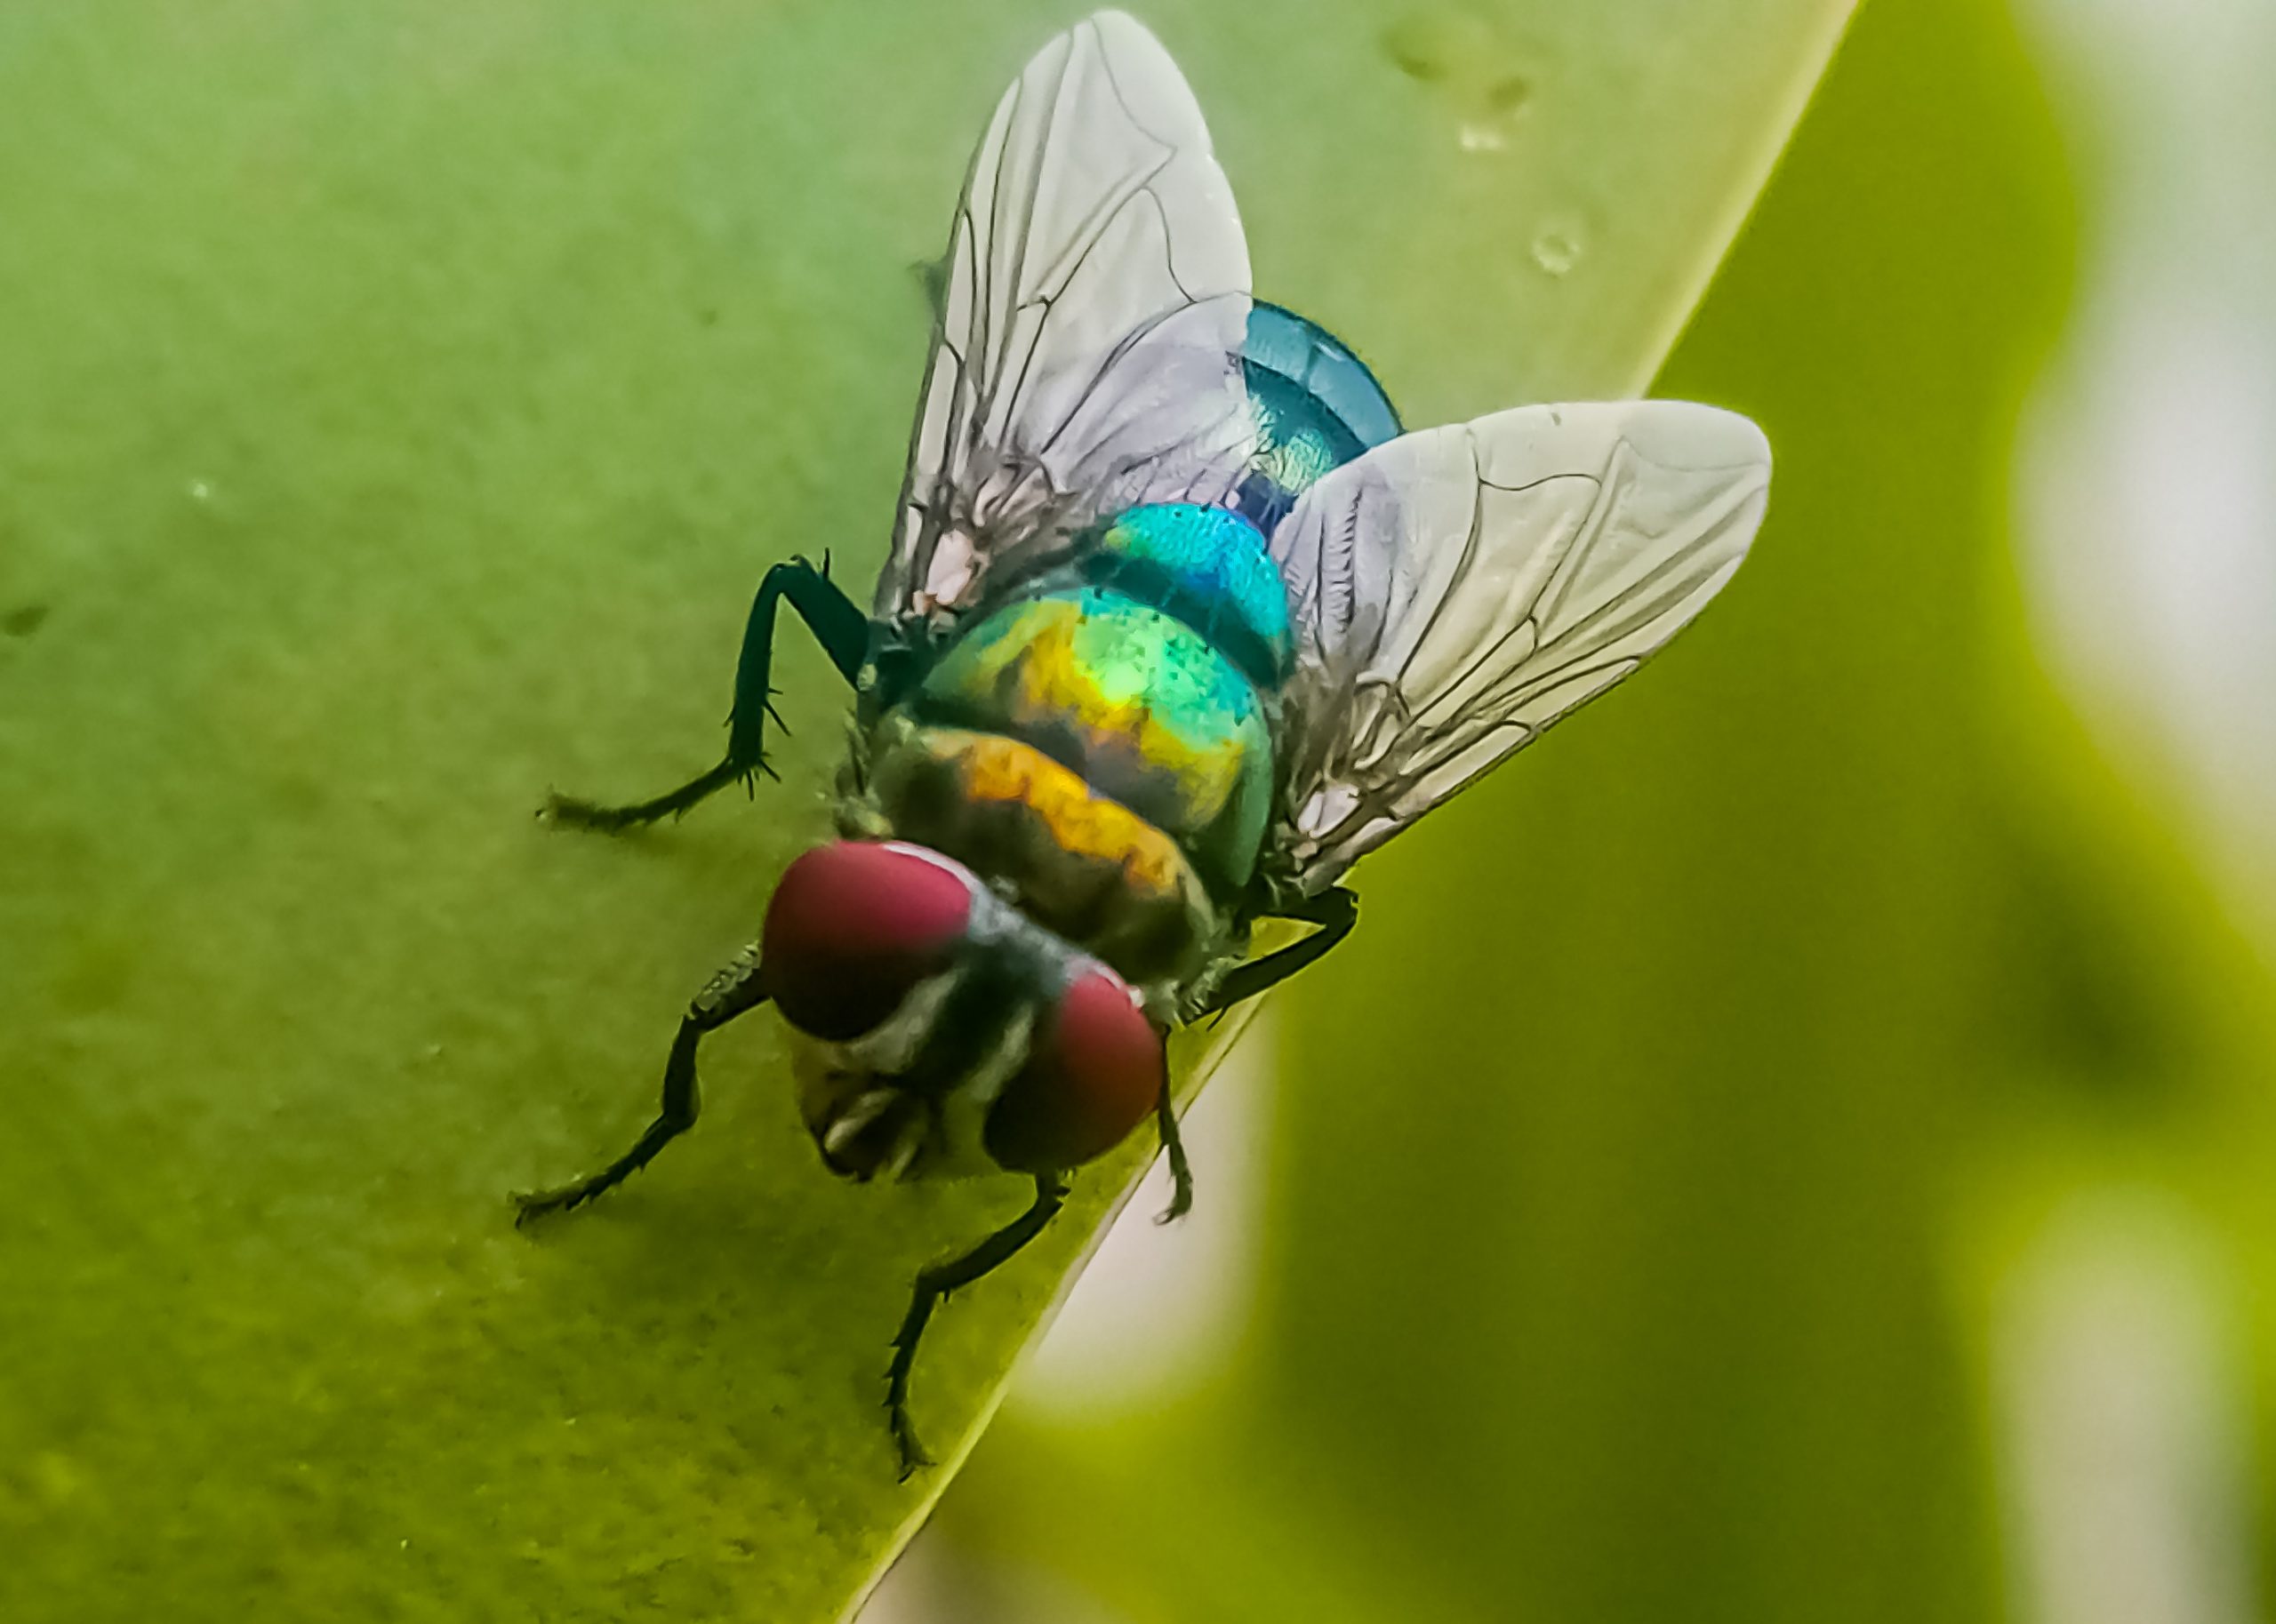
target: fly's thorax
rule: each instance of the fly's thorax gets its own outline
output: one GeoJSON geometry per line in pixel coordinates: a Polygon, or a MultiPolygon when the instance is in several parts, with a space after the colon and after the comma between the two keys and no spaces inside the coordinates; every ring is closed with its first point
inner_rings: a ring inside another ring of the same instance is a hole
{"type": "Polygon", "coordinates": [[[1219,952],[1230,919],[1179,841],[1029,743],[1002,734],[926,724],[897,710],[880,719],[862,740],[838,821],[847,834],[909,839],[950,855],[989,880],[1017,908],[1048,931],[1101,958],[1134,984],[1163,991],[1191,980],[1219,952]]]}

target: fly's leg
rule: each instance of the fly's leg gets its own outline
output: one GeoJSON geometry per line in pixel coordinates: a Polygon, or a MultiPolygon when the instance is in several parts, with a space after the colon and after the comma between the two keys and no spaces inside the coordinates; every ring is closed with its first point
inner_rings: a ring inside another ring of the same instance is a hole
{"type": "Polygon", "coordinates": [[[629,1151],[598,1172],[554,1189],[515,1195],[517,1228],[546,1214],[575,1209],[598,1196],[647,1164],[671,1140],[694,1125],[701,1105],[695,1053],[701,1037],[767,1000],[760,975],[759,946],[754,942],[712,979],[691,1004],[673,1043],[665,1070],[659,1114],[629,1151]]]}
{"type": "Polygon", "coordinates": [[[1166,1076],[1157,1106],[1157,1121],[1160,1142],[1170,1169],[1174,1188],[1171,1204],[1157,1217],[1157,1223],[1168,1224],[1186,1215],[1193,1205],[1193,1177],[1182,1141],[1168,1081],[1166,1076]]]}
{"type": "Polygon", "coordinates": [[[1189,1021],[1229,1009],[1236,1004],[1259,995],[1318,960],[1347,937],[1358,923],[1357,894],[1338,885],[1268,916],[1310,924],[1318,927],[1310,936],[1228,972],[1205,999],[1185,1017],[1189,1021]]]}
{"type": "Polygon", "coordinates": [[[820,567],[802,557],[773,566],[764,577],[748,620],[739,662],[727,750],[720,764],[685,784],[651,800],[614,807],[560,795],[550,796],[540,816],[566,826],[613,833],[681,814],[716,791],[761,772],[774,776],[765,759],[763,733],[767,718],[782,724],[772,704],[771,664],[777,607],[786,600],[805,623],[846,681],[856,682],[867,653],[870,625],[862,612],[829,577],[827,555],[820,567]]]}
{"type": "MultiPolygon", "coordinates": [[[[1304,939],[1232,971],[1184,1018],[1189,1021],[1213,1015],[1220,1016],[1234,1004],[1262,993],[1319,959],[1348,936],[1358,922],[1358,898],[1343,887],[1334,887],[1271,916],[1311,924],[1318,928],[1304,939]]],[[[1158,1216],[1157,1222],[1166,1224],[1187,1215],[1193,1204],[1193,1179],[1166,1077],[1155,1111],[1160,1141],[1170,1167],[1174,1188],[1171,1204],[1158,1216]]]]}
{"type": "Polygon", "coordinates": [[[960,1256],[922,1270],[914,1284],[911,1302],[893,1343],[894,1354],[889,1366],[887,1405],[890,1427],[900,1459],[900,1476],[904,1482],[919,1466],[932,1464],[918,1438],[908,1413],[908,1389],[919,1340],[935,1308],[954,1291],[973,1284],[1012,1258],[1041,1232],[1062,1208],[1068,1190],[1058,1178],[1038,1176],[1032,1204],[1023,1214],[960,1256]]]}

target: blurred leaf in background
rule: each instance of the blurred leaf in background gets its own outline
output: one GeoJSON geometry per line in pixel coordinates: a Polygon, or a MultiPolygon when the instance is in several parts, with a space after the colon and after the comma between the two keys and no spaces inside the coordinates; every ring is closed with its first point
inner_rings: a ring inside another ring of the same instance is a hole
{"type": "Polygon", "coordinates": [[[2265,273],[2276,239],[2276,125],[2264,89],[2276,66],[2276,12],[2252,0],[2209,0],[2179,19],[2152,0],[2020,5],[2088,196],[2079,298],[2060,352],[2035,388],[2015,466],[2020,629],[2038,682],[2018,696],[2052,719],[2012,761],[2021,823],[2035,838],[2017,852],[2045,940],[2065,946],[2031,1012],[2039,1040],[2018,1069],[1971,1188],[1970,1305],[1982,1318],[2016,1592],[2049,1620],[2151,1618],[2223,1624],[2264,1617],[2276,1577],[2269,1463],[2276,1458],[2276,713],[2266,701],[2276,674],[2276,285],[2265,273]]]}

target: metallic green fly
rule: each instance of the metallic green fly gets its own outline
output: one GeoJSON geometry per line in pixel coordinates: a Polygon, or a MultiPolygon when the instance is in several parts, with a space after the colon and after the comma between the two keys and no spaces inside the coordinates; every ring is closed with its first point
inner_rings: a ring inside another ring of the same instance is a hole
{"type": "Polygon", "coordinates": [[[855,737],[837,795],[837,840],[804,854],[781,877],[759,937],[695,996],[669,1052],[660,1115],[629,1153],[583,1181],[521,1199],[523,1218],[582,1204],[643,1166],[697,1117],[696,1049],[701,1036],[770,1001],[798,1039],[798,1100],[825,1164],[856,1180],[1010,1171],[1032,1180],[1033,1205],[1010,1226],[919,1276],[888,1368],[888,1416],[905,1475],[925,1459],[907,1412],[917,1341],[938,1301],[1007,1260],[1049,1223],[1074,1171],[1155,1117],[1177,1182],[1173,1214],[1191,1199],[1164,1066],[1164,1032],[1261,992],[1333,948],[1356,923],[1352,863],[1632,671],[1691,620],[1738,567],[1767,506],[1768,447],[1751,421],[1703,405],[1661,402],[1527,407],[1407,434],[1368,369],[1322,329],[1251,296],[1247,251],[1230,190],[1190,90],[1158,41],[1128,16],[1103,12],[1048,43],[1002,97],[959,199],[891,550],[866,613],[817,567],[795,559],[765,574],[745,630],[725,759],[678,790],[630,807],[556,798],[557,821],[608,831],[649,823],[764,771],[775,613],[785,603],[805,620],[854,692],[855,737]],[[1316,927],[1294,945],[1251,959],[1252,926],[1271,917],[1316,927]]]}

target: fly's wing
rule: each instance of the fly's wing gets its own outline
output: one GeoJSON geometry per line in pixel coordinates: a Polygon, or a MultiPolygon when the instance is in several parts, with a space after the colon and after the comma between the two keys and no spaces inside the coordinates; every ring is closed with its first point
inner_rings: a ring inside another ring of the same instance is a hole
{"type": "Polygon", "coordinates": [[[985,576],[1046,557],[1089,521],[1147,500],[1220,501],[1238,484],[1254,436],[1238,362],[1248,311],[1249,263],[1237,211],[1192,94],[1159,43],[1129,16],[1106,11],[1046,44],[1006,93],[976,154],[957,212],[933,353],[920,401],[891,555],[880,578],[874,611],[881,620],[951,614],[976,602],[985,576]]]}
{"type": "Polygon", "coordinates": [[[1523,408],[1400,437],[1332,472],[1302,498],[1270,542],[1286,583],[1298,636],[1283,804],[1271,844],[1274,882],[1307,895],[1633,669],[1688,622],[1739,566],[1767,507],[1770,451],[1759,430],[1747,419],[1699,404],[1645,402],[1523,408]]]}

